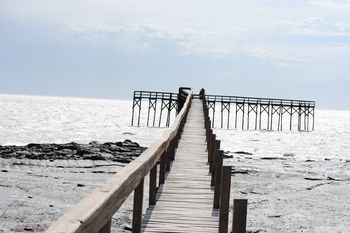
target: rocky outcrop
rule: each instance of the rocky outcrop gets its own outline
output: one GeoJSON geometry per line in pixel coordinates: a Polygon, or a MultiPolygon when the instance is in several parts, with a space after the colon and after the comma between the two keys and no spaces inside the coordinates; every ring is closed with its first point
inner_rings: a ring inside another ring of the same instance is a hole
{"type": "Polygon", "coordinates": [[[137,143],[130,140],[126,140],[122,142],[109,142],[101,143],[94,141],[87,144],[79,144],[74,142],[62,144],[45,144],[31,143],[25,146],[0,146],[0,157],[3,158],[31,159],[46,160],[54,160],[71,159],[76,160],[80,159],[97,160],[105,160],[116,161],[124,163],[127,163],[133,160],[141,154],[146,148],[141,146],[137,143]]]}

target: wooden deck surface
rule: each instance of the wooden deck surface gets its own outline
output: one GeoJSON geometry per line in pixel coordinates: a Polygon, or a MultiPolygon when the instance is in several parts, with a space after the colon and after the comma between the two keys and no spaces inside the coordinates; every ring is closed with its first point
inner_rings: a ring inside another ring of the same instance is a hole
{"type": "Polygon", "coordinates": [[[164,185],[161,186],[157,198],[157,204],[146,211],[143,222],[143,232],[195,232],[199,233],[214,232],[218,232],[218,219],[219,211],[213,208],[213,202],[214,192],[210,185],[211,178],[207,162],[206,138],[205,134],[202,104],[201,100],[193,99],[192,103],[180,142],[176,152],[175,158],[171,170],[168,174],[164,185]]]}

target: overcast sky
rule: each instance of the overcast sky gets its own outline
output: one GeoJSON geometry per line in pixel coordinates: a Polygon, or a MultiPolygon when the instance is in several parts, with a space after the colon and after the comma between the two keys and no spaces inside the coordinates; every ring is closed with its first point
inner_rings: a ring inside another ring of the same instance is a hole
{"type": "Polygon", "coordinates": [[[234,1],[178,0],[174,1],[154,0],[143,1],[93,0],[0,0],[0,93],[109,98],[131,98],[133,90],[177,91],[178,86],[189,86],[198,91],[202,86],[211,94],[243,95],[265,97],[279,97],[316,100],[319,108],[342,109],[350,109],[350,0],[242,0],[234,1]]]}

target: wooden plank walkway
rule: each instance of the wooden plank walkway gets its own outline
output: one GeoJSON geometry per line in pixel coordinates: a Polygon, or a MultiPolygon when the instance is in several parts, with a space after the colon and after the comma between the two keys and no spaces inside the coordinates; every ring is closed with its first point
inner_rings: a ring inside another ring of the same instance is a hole
{"type": "Polygon", "coordinates": [[[213,204],[214,192],[210,185],[211,177],[207,163],[208,156],[204,123],[204,116],[203,112],[202,101],[198,99],[193,99],[186,122],[176,153],[171,170],[167,175],[166,181],[164,185],[160,186],[160,190],[157,195],[157,204],[151,207],[147,210],[143,220],[143,232],[196,232],[201,233],[214,232],[218,232],[219,213],[219,209],[213,209],[213,204]]]}

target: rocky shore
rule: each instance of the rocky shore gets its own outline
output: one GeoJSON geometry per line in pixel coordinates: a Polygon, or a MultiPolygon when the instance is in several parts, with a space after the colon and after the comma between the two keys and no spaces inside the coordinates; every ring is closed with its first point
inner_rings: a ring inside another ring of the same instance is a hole
{"type": "Polygon", "coordinates": [[[124,163],[129,163],[141,154],[146,148],[141,146],[137,143],[130,140],[126,140],[122,142],[109,142],[101,143],[94,141],[87,144],[79,144],[74,142],[62,144],[45,144],[31,143],[25,146],[14,146],[10,145],[6,146],[0,146],[0,158],[8,159],[10,158],[23,159],[46,160],[54,161],[55,160],[103,160],[114,161],[124,163]]]}

